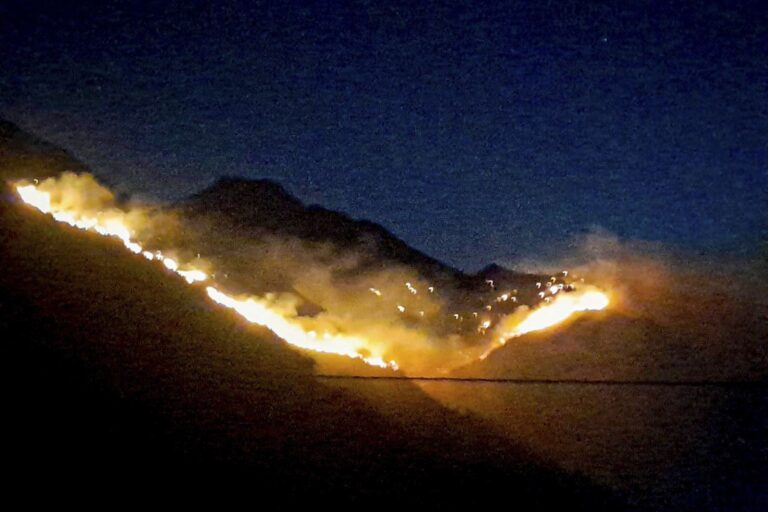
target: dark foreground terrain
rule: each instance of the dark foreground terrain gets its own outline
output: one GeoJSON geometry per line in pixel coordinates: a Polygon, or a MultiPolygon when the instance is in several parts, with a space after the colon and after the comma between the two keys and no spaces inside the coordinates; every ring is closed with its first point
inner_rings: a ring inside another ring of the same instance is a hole
{"type": "Polygon", "coordinates": [[[573,474],[567,473],[518,446],[476,417],[447,410],[413,386],[402,386],[395,392],[378,396],[324,384],[315,379],[312,361],[272,337],[268,332],[248,326],[207,301],[201,289],[191,288],[158,266],[127,253],[117,242],[67,228],[18,203],[6,189],[0,205],[0,328],[4,334],[2,348],[3,457],[9,489],[63,489],[87,494],[110,489],[127,496],[158,489],[182,498],[224,489],[251,496],[253,500],[308,503],[446,506],[507,502],[535,508],[602,509],[623,508],[616,496],[573,474]]]}
{"type": "Polygon", "coordinates": [[[768,397],[766,386],[746,385],[677,386],[557,385],[509,385],[498,383],[463,385],[448,382],[423,384],[423,389],[442,403],[477,413],[503,428],[510,438],[521,441],[569,470],[585,473],[597,481],[620,491],[640,510],[741,511],[764,511],[768,505],[768,397]]]}

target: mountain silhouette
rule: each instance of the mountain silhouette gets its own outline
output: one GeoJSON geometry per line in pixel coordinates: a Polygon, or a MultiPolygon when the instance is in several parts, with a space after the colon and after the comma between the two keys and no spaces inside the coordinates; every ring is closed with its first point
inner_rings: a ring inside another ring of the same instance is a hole
{"type": "Polygon", "coordinates": [[[261,179],[257,180],[234,177],[225,177],[217,180],[214,184],[184,201],[180,205],[184,216],[214,215],[240,230],[247,230],[256,236],[266,234],[296,238],[307,241],[332,244],[338,251],[358,251],[363,258],[361,266],[367,269],[384,268],[393,264],[401,264],[414,268],[427,278],[440,281],[447,279],[461,280],[468,278],[457,270],[411,247],[381,226],[371,221],[354,219],[345,214],[314,205],[307,206],[290,194],[279,184],[271,180],[261,179]]]}

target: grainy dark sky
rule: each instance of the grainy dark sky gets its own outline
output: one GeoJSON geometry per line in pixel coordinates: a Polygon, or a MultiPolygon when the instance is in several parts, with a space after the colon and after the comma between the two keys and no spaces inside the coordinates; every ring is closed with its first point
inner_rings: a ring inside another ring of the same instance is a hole
{"type": "Polygon", "coordinates": [[[656,241],[697,251],[741,254],[756,248],[768,225],[768,9],[761,2],[472,2],[313,2],[309,5],[245,1],[198,4],[194,2],[3,2],[0,6],[0,114],[68,148],[98,171],[132,191],[169,200],[191,193],[223,174],[274,178],[302,199],[380,223],[417,248],[466,270],[494,261],[508,263],[522,258],[551,257],[574,237],[598,225],[624,238],[656,241]]]}

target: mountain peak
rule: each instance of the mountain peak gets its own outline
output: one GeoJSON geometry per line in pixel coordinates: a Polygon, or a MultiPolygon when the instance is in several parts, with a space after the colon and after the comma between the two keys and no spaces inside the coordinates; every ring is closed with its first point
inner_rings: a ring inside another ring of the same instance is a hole
{"type": "Polygon", "coordinates": [[[193,201],[203,201],[207,199],[226,200],[236,203],[242,202],[246,205],[256,202],[266,205],[285,207],[289,205],[296,207],[303,206],[302,202],[289,193],[282,185],[275,181],[268,179],[252,179],[236,176],[224,176],[215,181],[211,186],[191,197],[193,201]]]}
{"type": "Polygon", "coordinates": [[[203,191],[192,196],[181,204],[186,215],[210,215],[223,216],[235,228],[252,232],[264,232],[316,242],[329,242],[341,249],[358,249],[369,258],[368,262],[394,262],[411,265],[430,276],[440,273],[458,275],[457,271],[409,246],[383,227],[373,222],[355,219],[344,213],[331,210],[318,206],[308,206],[292,195],[280,183],[267,179],[251,179],[229,176],[220,179],[203,191]]]}
{"type": "Polygon", "coordinates": [[[88,168],[67,151],[48,142],[26,131],[14,123],[0,117],[0,179],[13,180],[24,178],[43,178],[57,175],[64,171],[89,172],[88,168]]]}
{"type": "Polygon", "coordinates": [[[495,263],[491,263],[480,270],[476,273],[481,276],[489,276],[497,274],[511,272],[511,271],[502,266],[495,263]]]}

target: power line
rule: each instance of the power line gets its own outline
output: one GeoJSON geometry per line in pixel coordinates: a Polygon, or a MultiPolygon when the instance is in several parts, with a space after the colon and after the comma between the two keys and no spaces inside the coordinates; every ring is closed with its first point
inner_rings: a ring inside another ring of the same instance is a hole
{"type": "Polygon", "coordinates": [[[762,380],[757,381],[715,380],[618,380],[596,379],[540,379],[504,378],[450,377],[407,376],[399,375],[378,375],[372,376],[360,375],[317,374],[316,378],[326,380],[355,380],[443,382],[474,384],[540,385],[610,386],[645,387],[754,387],[768,387],[768,381],[762,380]]]}

